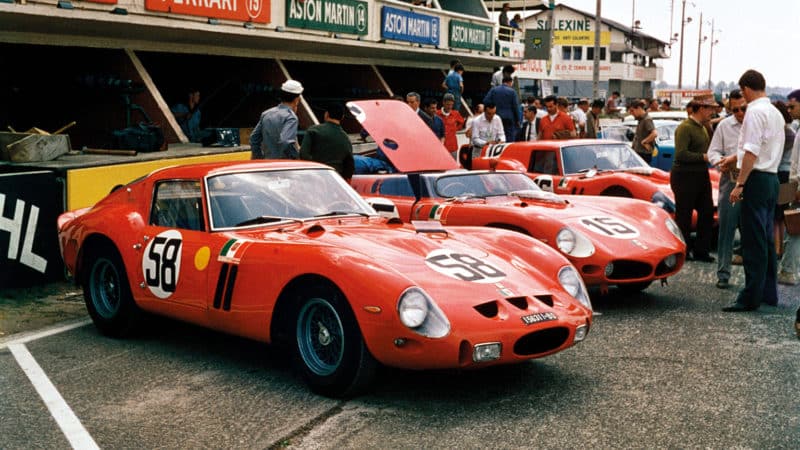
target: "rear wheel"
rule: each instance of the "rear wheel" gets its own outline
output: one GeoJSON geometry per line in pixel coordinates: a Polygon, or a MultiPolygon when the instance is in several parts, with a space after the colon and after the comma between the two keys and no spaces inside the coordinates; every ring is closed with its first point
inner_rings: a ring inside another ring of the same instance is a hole
{"type": "Polygon", "coordinates": [[[319,394],[332,397],[349,397],[360,393],[372,381],[377,367],[377,363],[367,349],[352,311],[341,293],[333,289],[311,289],[303,292],[295,323],[295,364],[313,391],[319,394]]]}
{"type": "Polygon", "coordinates": [[[115,337],[122,337],[129,334],[134,328],[140,317],[140,311],[133,300],[124,265],[117,251],[112,248],[104,247],[91,253],[86,263],[87,270],[83,284],[84,297],[88,312],[98,330],[105,335],[115,337]]]}

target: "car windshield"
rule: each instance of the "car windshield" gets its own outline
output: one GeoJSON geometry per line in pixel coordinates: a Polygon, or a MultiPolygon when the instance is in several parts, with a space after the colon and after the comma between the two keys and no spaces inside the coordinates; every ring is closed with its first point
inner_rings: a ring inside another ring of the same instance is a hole
{"type": "Polygon", "coordinates": [[[634,131],[629,127],[625,126],[607,126],[602,129],[601,134],[601,138],[608,139],[624,143],[631,142],[634,131]]]}
{"type": "Polygon", "coordinates": [[[564,171],[566,175],[582,173],[592,169],[601,170],[621,170],[644,167],[650,167],[626,144],[590,144],[565,147],[561,149],[564,166],[564,171]]]}
{"type": "Polygon", "coordinates": [[[290,220],[303,220],[322,217],[346,215],[375,215],[375,211],[334,171],[329,169],[297,169],[276,171],[254,171],[224,174],[206,178],[206,183],[210,209],[211,224],[213,229],[248,226],[290,220]]]}
{"type": "Polygon", "coordinates": [[[513,172],[486,172],[484,173],[464,173],[439,177],[436,181],[435,188],[437,196],[448,198],[465,196],[472,197],[481,197],[507,195],[511,192],[522,191],[539,190],[538,186],[525,174],[513,172]]]}
{"type": "Polygon", "coordinates": [[[674,134],[676,129],[680,123],[676,122],[657,126],[658,135],[658,139],[662,141],[670,140],[674,140],[674,134]]]}

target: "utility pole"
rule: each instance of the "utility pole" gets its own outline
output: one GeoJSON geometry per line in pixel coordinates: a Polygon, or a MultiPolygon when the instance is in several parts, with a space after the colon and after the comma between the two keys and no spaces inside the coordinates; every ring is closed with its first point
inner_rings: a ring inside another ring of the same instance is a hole
{"type": "Polygon", "coordinates": [[[601,25],[601,0],[597,0],[596,3],[595,37],[594,44],[593,67],[593,99],[599,98],[599,94],[600,56],[600,47],[601,25]]]}
{"type": "Polygon", "coordinates": [[[711,35],[710,48],[709,65],[708,88],[713,90],[712,81],[712,75],[713,53],[713,49],[717,42],[714,38],[714,31],[715,33],[714,24],[714,19],[712,18],[711,26],[712,28],[711,35]]]}
{"type": "Polygon", "coordinates": [[[696,82],[695,89],[699,89],[700,60],[701,54],[701,46],[704,41],[706,39],[702,34],[703,15],[701,11],[699,25],[698,48],[697,55],[696,82]]]}
{"type": "Polygon", "coordinates": [[[684,42],[685,18],[685,14],[686,0],[682,1],[681,25],[680,48],[679,64],[678,81],[678,89],[682,89],[682,76],[683,60],[684,42]]]}

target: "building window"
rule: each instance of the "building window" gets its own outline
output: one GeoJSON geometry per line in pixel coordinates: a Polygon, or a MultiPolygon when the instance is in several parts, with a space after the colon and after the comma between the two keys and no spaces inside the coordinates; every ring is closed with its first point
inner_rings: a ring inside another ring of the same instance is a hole
{"type": "Polygon", "coordinates": [[[623,62],[623,53],[621,52],[616,52],[612,51],[610,57],[611,55],[611,62],[623,62]]]}
{"type": "Polygon", "coordinates": [[[571,60],[572,58],[572,47],[570,46],[562,46],[562,60],[571,60]]]}
{"type": "MultiPolygon", "coordinates": [[[[594,60],[594,47],[587,47],[587,60],[594,60]]],[[[600,47],[600,55],[599,59],[602,61],[605,61],[607,56],[605,47],[600,47]]]]}
{"type": "Polygon", "coordinates": [[[573,47],[573,60],[579,61],[582,60],[582,53],[583,47],[578,46],[574,46],[576,47],[573,47]]]}

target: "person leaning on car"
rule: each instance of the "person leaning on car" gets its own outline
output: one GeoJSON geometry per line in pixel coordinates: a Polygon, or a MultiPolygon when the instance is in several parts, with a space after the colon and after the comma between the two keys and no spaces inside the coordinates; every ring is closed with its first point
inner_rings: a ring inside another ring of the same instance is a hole
{"type": "Polygon", "coordinates": [[[693,107],[689,116],[675,130],[675,146],[674,161],[671,169],[670,184],[675,196],[675,219],[687,242],[687,258],[705,262],[714,262],[714,258],[709,255],[713,222],[713,209],[712,192],[708,168],[708,150],[710,139],[706,126],[716,105],[713,94],[695,96],[692,101],[693,107]],[[697,210],[697,236],[693,244],[688,239],[692,230],[692,211],[697,210]]]}
{"type": "Polygon", "coordinates": [[[632,144],[632,147],[646,162],[651,163],[654,144],[658,134],[653,122],[648,113],[645,102],[641,100],[634,100],[629,106],[629,111],[638,122],[632,144]]]}
{"type": "Polygon", "coordinates": [[[299,155],[300,159],[314,161],[332,166],[345,180],[350,180],[354,172],[354,163],[352,143],[347,135],[341,127],[341,121],[344,115],[344,106],[335,103],[328,106],[324,114],[324,122],[307,129],[299,155]]]}

